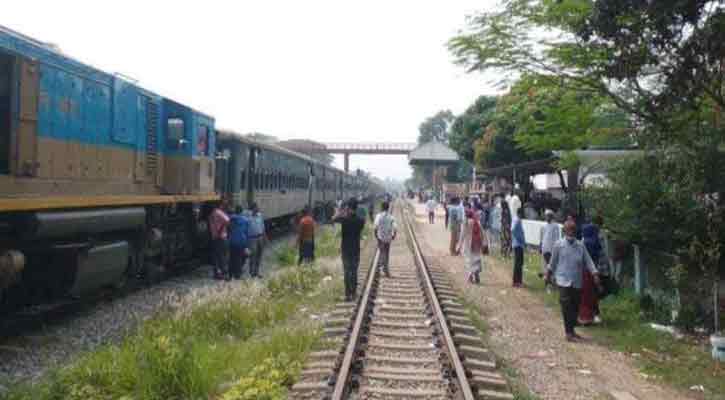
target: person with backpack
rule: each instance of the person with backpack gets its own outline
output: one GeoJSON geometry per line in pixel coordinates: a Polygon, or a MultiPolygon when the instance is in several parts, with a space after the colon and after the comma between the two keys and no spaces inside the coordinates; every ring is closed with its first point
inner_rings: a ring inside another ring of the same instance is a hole
{"type": "Polygon", "coordinates": [[[483,265],[482,254],[488,254],[488,246],[486,237],[483,229],[480,223],[480,217],[471,209],[466,212],[466,217],[461,230],[461,239],[458,248],[459,253],[462,249],[466,267],[466,282],[471,283],[480,284],[480,274],[483,265]]]}
{"type": "Polygon", "coordinates": [[[381,207],[382,211],[378,213],[375,219],[374,226],[375,235],[377,239],[379,251],[378,263],[378,267],[381,268],[384,274],[389,277],[389,255],[391,242],[394,240],[397,234],[397,228],[395,218],[389,211],[389,202],[383,202],[381,207]]]}
{"type": "Polygon", "coordinates": [[[229,273],[232,279],[238,280],[242,277],[244,265],[250,252],[249,245],[249,219],[243,213],[242,207],[237,206],[234,214],[230,216],[229,232],[230,252],[229,273]]]}

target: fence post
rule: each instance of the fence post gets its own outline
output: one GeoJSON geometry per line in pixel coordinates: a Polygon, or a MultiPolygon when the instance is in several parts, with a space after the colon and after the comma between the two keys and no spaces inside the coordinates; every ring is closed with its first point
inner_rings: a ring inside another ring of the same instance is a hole
{"type": "Polygon", "coordinates": [[[647,286],[647,278],[646,263],[643,262],[639,245],[633,245],[634,255],[635,283],[634,281],[635,291],[638,295],[642,295],[647,286]]]}

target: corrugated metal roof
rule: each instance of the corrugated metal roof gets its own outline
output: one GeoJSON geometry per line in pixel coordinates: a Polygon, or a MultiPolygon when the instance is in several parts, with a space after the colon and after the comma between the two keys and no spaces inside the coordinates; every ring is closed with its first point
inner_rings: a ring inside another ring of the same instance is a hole
{"type": "Polygon", "coordinates": [[[410,162],[421,161],[455,162],[459,161],[460,157],[455,151],[443,143],[434,140],[417,147],[409,153],[408,158],[410,162]]]}

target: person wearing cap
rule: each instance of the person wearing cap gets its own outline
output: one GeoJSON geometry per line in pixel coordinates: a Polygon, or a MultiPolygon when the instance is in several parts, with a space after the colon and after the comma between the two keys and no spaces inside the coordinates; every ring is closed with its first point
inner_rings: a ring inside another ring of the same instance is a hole
{"type": "Polygon", "coordinates": [[[584,244],[576,240],[576,224],[568,219],[564,225],[565,237],[557,241],[553,247],[551,259],[547,270],[546,279],[550,281],[553,277],[559,289],[561,310],[563,318],[566,340],[574,342],[582,338],[575,331],[580,302],[584,271],[591,273],[595,284],[600,285],[598,272],[584,244]]]}
{"type": "Polygon", "coordinates": [[[247,215],[249,219],[249,238],[248,240],[250,252],[249,259],[249,270],[251,278],[261,278],[260,267],[261,261],[266,240],[267,240],[266,234],[264,217],[260,211],[257,204],[253,202],[247,215]]]}
{"type": "Polygon", "coordinates": [[[352,301],[356,295],[357,285],[357,275],[360,258],[360,245],[361,235],[365,222],[365,217],[360,218],[357,214],[357,199],[351,198],[344,207],[338,209],[332,221],[341,225],[341,232],[342,236],[341,245],[341,253],[344,273],[345,295],[345,301],[352,301]]]}
{"type": "MultiPolygon", "coordinates": [[[[546,224],[540,229],[540,252],[543,258],[542,272],[538,275],[543,279],[546,273],[547,268],[551,258],[551,253],[554,245],[560,238],[560,233],[559,226],[554,221],[554,212],[548,208],[545,212],[546,224]]],[[[545,287],[548,291],[551,282],[545,281],[545,287]]]]}

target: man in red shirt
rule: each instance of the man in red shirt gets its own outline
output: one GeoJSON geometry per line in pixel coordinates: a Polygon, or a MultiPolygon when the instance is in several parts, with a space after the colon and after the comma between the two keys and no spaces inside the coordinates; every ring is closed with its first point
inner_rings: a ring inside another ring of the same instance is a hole
{"type": "Polygon", "coordinates": [[[315,248],[314,244],[315,222],[314,218],[311,216],[311,212],[309,206],[306,206],[303,211],[303,217],[300,219],[299,224],[298,240],[297,241],[299,249],[299,254],[298,265],[305,263],[310,263],[314,261],[314,254],[315,248]]]}
{"type": "Polygon", "coordinates": [[[228,245],[228,234],[227,230],[230,220],[225,211],[228,206],[227,200],[222,200],[219,206],[213,210],[209,217],[209,226],[212,242],[212,260],[214,264],[214,271],[215,279],[229,279],[228,268],[228,256],[229,252],[228,245]]]}

